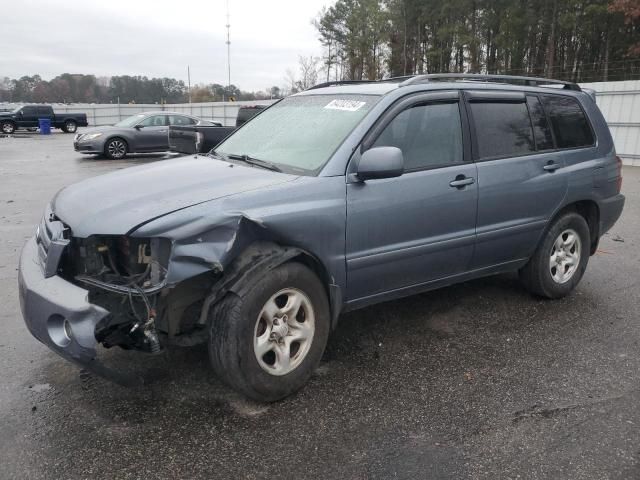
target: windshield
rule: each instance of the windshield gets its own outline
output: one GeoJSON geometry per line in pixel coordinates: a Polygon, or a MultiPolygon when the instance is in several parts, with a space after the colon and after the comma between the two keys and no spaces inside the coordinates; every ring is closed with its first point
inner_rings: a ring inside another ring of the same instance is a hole
{"type": "Polygon", "coordinates": [[[19,112],[22,108],[22,106],[18,106],[20,107],[17,107],[10,112],[13,113],[14,113],[14,114],[19,112]]]}
{"type": "Polygon", "coordinates": [[[274,164],[287,172],[306,174],[315,174],[321,169],[335,151],[380,97],[371,95],[306,95],[287,98],[255,117],[216,148],[215,152],[224,155],[245,155],[274,164]]]}
{"type": "Polygon", "coordinates": [[[126,118],[115,124],[114,125],[114,126],[119,127],[132,127],[138,123],[144,118],[146,114],[138,114],[126,118]]]}

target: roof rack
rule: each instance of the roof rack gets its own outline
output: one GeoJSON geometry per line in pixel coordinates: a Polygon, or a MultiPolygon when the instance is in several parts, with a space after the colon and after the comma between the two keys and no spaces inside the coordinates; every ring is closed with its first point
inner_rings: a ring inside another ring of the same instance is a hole
{"type": "Polygon", "coordinates": [[[378,83],[378,80],[341,80],[337,81],[331,81],[318,84],[308,88],[307,91],[310,90],[318,89],[333,86],[346,85],[359,84],[378,83]]]}
{"type": "Polygon", "coordinates": [[[408,80],[415,77],[415,75],[409,75],[405,76],[391,77],[386,79],[374,80],[345,80],[331,81],[318,84],[311,87],[306,90],[310,90],[328,87],[333,86],[348,85],[359,84],[382,83],[391,82],[400,82],[408,80]]]}
{"type": "Polygon", "coordinates": [[[580,86],[573,82],[568,82],[559,80],[535,77],[502,75],[480,74],[442,73],[440,74],[435,74],[415,75],[402,82],[400,86],[404,86],[425,83],[433,81],[445,81],[450,80],[459,81],[492,82],[531,86],[543,87],[547,85],[562,85],[564,89],[577,91],[581,91],[580,86]]]}

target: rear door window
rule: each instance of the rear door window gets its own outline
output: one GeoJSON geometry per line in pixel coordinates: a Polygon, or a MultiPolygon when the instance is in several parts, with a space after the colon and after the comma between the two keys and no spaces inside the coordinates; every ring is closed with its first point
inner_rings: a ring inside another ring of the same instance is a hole
{"type": "Polygon", "coordinates": [[[542,95],[542,101],[551,123],[556,140],[557,148],[563,149],[568,148],[576,148],[592,146],[595,142],[593,134],[589,123],[584,112],[576,99],[568,96],[552,95],[542,95]]]}
{"type": "Polygon", "coordinates": [[[189,117],[182,115],[169,115],[169,125],[194,125],[196,124],[196,120],[190,117],[189,117]]]}
{"type": "Polygon", "coordinates": [[[499,102],[483,101],[470,103],[476,133],[478,154],[479,159],[486,159],[498,157],[513,157],[535,152],[535,146],[532,128],[526,102],[499,102]]]}

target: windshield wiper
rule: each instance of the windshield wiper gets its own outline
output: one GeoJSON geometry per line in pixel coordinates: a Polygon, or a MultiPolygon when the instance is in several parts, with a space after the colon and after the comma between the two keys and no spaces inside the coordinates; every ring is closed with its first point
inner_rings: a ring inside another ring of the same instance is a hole
{"type": "Polygon", "coordinates": [[[258,159],[245,154],[227,154],[226,157],[230,159],[243,161],[248,164],[256,166],[270,170],[278,172],[283,172],[279,167],[272,163],[267,161],[258,159]]]}

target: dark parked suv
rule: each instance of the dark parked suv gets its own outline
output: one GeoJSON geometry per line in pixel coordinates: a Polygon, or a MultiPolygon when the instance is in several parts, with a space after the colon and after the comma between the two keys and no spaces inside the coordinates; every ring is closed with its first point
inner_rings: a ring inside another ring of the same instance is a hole
{"type": "Polygon", "coordinates": [[[391,81],[327,84],[279,101],[231,135],[207,156],[185,157],[114,172],[64,188],[52,199],[34,236],[25,246],[20,261],[20,298],[25,322],[33,335],[63,357],[124,384],[138,381],[98,360],[97,344],[157,353],[167,346],[208,343],[212,367],[225,382],[256,400],[274,401],[301,388],[319,363],[329,335],[341,312],[487,275],[518,270],[524,286],[535,295],[552,299],[568,295],[578,284],[601,237],[619,219],[624,203],[621,189],[621,168],[608,127],[592,96],[570,83],[522,77],[427,75],[391,81]]]}

